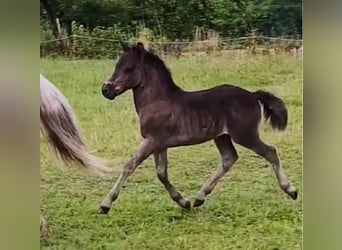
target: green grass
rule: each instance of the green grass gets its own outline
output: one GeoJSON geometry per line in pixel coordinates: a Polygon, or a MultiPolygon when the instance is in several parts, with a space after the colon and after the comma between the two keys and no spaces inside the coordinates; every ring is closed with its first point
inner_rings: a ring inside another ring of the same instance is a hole
{"type": "MultiPolygon", "coordinates": [[[[264,160],[258,158],[249,150],[237,146],[240,158],[232,170],[217,186],[203,207],[186,212],[182,211],[170,198],[161,183],[157,180],[152,159],[148,159],[144,163],[129,180],[108,216],[98,215],[96,212],[100,203],[109,189],[115,182],[117,175],[103,178],[88,176],[83,172],[57,167],[61,165],[47,148],[44,138],[41,139],[41,174],[44,179],[41,184],[42,206],[48,225],[48,232],[41,244],[42,249],[216,249],[286,249],[290,250],[301,249],[302,233],[302,64],[295,59],[282,56],[246,59],[223,58],[166,60],[172,72],[176,83],[189,90],[201,89],[224,83],[232,83],[251,90],[262,89],[273,92],[285,100],[289,111],[289,125],[286,132],[278,133],[271,130],[269,125],[262,126],[261,133],[263,140],[278,147],[285,172],[300,192],[299,201],[292,202],[278,187],[275,176],[264,160]]],[[[134,154],[140,140],[140,136],[131,92],[127,92],[111,102],[102,97],[100,89],[103,80],[112,74],[114,63],[108,60],[91,60],[77,61],[55,60],[41,60],[41,72],[61,89],[70,101],[76,112],[82,132],[87,142],[98,154],[110,160],[119,166],[134,154]]],[[[197,191],[219,165],[219,154],[212,142],[199,145],[172,149],[169,152],[169,165],[170,179],[179,190],[193,201],[197,191]]]]}

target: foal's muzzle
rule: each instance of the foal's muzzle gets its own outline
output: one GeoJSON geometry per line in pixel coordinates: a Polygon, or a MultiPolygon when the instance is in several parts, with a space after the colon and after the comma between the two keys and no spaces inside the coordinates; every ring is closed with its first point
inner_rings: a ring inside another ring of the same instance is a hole
{"type": "Polygon", "coordinates": [[[103,84],[102,88],[102,92],[103,96],[110,100],[113,100],[116,96],[117,95],[114,85],[111,83],[106,82],[106,83],[103,84]]]}

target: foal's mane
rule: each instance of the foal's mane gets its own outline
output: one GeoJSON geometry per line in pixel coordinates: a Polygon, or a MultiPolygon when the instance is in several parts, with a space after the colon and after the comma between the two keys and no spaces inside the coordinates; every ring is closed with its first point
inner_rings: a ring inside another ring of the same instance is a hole
{"type": "MultiPolygon", "coordinates": [[[[158,79],[165,87],[165,85],[171,90],[180,89],[180,87],[175,84],[172,78],[172,75],[170,70],[165,64],[163,60],[157,55],[152,52],[154,51],[149,50],[145,50],[143,57],[143,64],[145,68],[146,73],[147,72],[151,71],[151,68],[155,70],[157,74],[159,79],[158,79]]],[[[134,51],[138,51],[138,50],[137,46],[133,46],[132,49],[134,51]]]]}

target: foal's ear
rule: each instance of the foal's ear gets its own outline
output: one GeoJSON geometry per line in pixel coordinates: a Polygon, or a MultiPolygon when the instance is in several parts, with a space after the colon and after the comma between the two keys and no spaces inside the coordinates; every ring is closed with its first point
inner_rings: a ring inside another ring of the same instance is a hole
{"type": "Polygon", "coordinates": [[[144,47],[144,44],[140,42],[138,42],[136,48],[137,46],[137,50],[140,52],[145,52],[146,51],[144,47]]]}
{"type": "Polygon", "coordinates": [[[127,43],[126,43],[122,41],[120,41],[120,43],[124,52],[128,51],[130,49],[127,43]]]}

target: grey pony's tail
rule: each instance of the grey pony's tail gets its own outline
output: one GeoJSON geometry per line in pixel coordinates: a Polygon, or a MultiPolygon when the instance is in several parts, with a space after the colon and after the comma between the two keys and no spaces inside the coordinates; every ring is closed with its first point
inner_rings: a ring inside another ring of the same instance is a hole
{"type": "Polygon", "coordinates": [[[96,174],[102,174],[110,172],[106,161],[92,154],[84,143],[81,137],[80,132],[77,127],[77,122],[73,110],[66,97],[62,94],[60,90],[48,80],[44,76],[40,75],[40,123],[43,134],[47,139],[48,143],[59,158],[63,160],[68,165],[75,163],[79,166],[87,170],[96,174]]]}

